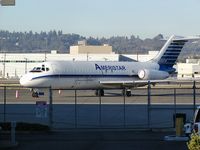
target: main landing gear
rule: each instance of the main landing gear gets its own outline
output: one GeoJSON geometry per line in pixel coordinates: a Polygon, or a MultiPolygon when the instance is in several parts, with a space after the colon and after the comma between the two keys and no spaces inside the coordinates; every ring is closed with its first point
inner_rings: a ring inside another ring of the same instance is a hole
{"type": "Polygon", "coordinates": [[[122,91],[122,95],[124,95],[128,97],[131,97],[132,96],[131,89],[123,89],[122,91]]]}
{"type": "Polygon", "coordinates": [[[103,89],[99,89],[95,91],[95,95],[98,96],[104,96],[104,90],[103,89]]]}
{"type": "MultiPolygon", "coordinates": [[[[122,95],[124,95],[128,97],[131,97],[132,96],[131,89],[123,89],[122,91],[122,95]]],[[[104,90],[102,89],[98,89],[95,91],[95,95],[98,96],[104,96],[104,90]]]]}

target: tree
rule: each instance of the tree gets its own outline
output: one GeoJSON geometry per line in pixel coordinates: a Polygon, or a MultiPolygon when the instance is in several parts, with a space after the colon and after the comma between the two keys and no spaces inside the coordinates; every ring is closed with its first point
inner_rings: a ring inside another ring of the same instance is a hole
{"type": "Polygon", "coordinates": [[[191,136],[191,138],[189,142],[187,142],[187,146],[189,150],[200,150],[200,136],[196,133],[192,133],[191,136]]]}

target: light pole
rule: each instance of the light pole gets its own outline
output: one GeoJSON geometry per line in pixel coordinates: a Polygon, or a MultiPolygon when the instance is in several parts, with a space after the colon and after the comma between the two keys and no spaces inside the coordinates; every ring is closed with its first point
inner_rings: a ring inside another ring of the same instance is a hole
{"type": "Polygon", "coordinates": [[[3,67],[3,78],[5,78],[5,74],[6,70],[5,72],[6,62],[6,51],[4,54],[3,67]]]}
{"type": "Polygon", "coordinates": [[[87,51],[87,62],[89,59],[89,53],[87,51]]]}
{"type": "Polygon", "coordinates": [[[45,39],[46,48],[45,53],[45,57],[44,61],[46,62],[47,58],[47,53],[48,49],[47,51],[48,44],[48,40],[46,36],[45,39]]]}
{"type": "Polygon", "coordinates": [[[27,72],[27,58],[23,58],[25,59],[25,75],[27,72]]]}
{"type": "Polygon", "coordinates": [[[47,58],[47,52],[45,50],[45,57],[44,61],[46,62],[47,58]]]}

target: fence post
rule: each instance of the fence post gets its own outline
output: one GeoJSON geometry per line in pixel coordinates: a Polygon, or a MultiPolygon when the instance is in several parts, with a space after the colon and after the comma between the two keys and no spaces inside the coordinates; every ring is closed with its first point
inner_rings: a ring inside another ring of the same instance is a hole
{"type": "Polygon", "coordinates": [[[16,122],[14,121],[15,122],[11,122],[11,142],[14,146],[16,143],[16,131],[15,133],[16,127],[16,122]]]}
{"type": "Polygon", "coordinates": [[[100,119],[102,119],[101,112],[102,111],[101,108],[102,101],[101,100],[101,94],[99,94],[99,124],[100,128],[102,124],[102,120],[100,119]]]}
{"type": "Polygon", "coordinates": [[[75,128],[77,128],[77,90],[75,90],[75,128]]]}
{"type": "Polygon", "coordinates": [[[176,89],[174,87],[174,114],[176,114],[176,89]]]}
{"type": "Polygon", "coordinates": [[[124,109],[124,117],[123,115],[124,119],[123,117],[124,124],[124,128],[126,128],[126,99],[125,88],[123,89],[124,91],[123,92],[124,94],[123,95],[124,109]]]}
{"type": "Polygon", "coordinates": [[[52,89],[50,86],[49,91],[49,127],[52,128],[53,120],[53,96],[52,89]]]}
{"type": "Polygon", "coordinates": [[[4,86],[4,122],[6,122],[6,86],[4,86]]]}
{"type": "Polygon", "coordinates": [[[197,82],[193,81],[193,110],[195,113],[196,105],[196,83],[197,82]]]}
{"type": "Polygon", "coordinates": [[[150,81],[148,81],[147,94],[148,92],[148,100],[147,98],[148,102],[147,106],[148,120],[148,127],[150,130],[150,126],[151,116],[150,112],[151,98],[151,88],[150,81]]]}

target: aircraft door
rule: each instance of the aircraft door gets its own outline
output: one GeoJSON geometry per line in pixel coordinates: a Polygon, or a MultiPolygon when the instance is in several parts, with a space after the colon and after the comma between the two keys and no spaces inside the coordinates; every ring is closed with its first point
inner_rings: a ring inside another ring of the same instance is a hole
{"type": "Polygon", "coordinates": [[[59,71],[56,65],[55,64],[51,64],[52,69],[54,74],[57,74],[59,71]]]}
{"type": "Polygon", "coordinates": [[[56,85],[60,85],[60,81],[61,83],[60,78],[60,73],[59,68],[56,67],[59,67],[55,64],[51,64],[51,67],[53,72],[54,78],[51,79],[53,79],[52,83],[53,81],[53,85],[58,86],[56,85]]]}

